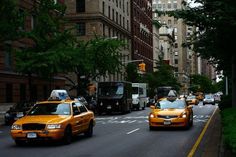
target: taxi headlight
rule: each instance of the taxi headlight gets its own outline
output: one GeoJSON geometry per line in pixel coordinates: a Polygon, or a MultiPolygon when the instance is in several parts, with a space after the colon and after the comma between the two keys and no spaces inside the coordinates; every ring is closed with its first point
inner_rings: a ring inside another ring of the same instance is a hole
{"type": "Polygon", "coordinates": [[[47,129],[60,129],[61,127],[61,125],[59,124],[48,124],[47,127],[47,129]]]}
{"type": "Polygon", "coordinates": [[[187,117],[187,113],[185,112],[184,112],[181,114],[181,118],[186,118],[187,117]]]}
{"type": "Polygon", "coordinates": [[[22,126],[17,124],[13,124],[11,127],[12,130],[22,130],[22,126]]]}
{"type": "Polygon", "coordinates": [[[156,116],[154,114],[150,114],[149,116],[150,118],[154,118],[156,116]]]}

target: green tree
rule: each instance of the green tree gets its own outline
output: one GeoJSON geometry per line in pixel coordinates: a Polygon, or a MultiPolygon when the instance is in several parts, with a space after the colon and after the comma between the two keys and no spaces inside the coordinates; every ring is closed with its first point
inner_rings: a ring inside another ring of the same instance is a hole
{"type": "Polygon", "coordinates": [[[123,41],[101,37],[95,36],[96,37],[86,42],[84,41],[80,41],[78,46],[74,48],[74,49],[70,51],[70,56],[72,56],[71,61],[70,60],[71,66],[70,64],[71,69],[69,71],[73,73],[77,76],[77,82],[70,80],[71,84],[68,86],[71,86],[71,89],[76,89],[78,95],[85,95],[87,84],[88,86],[89,80],[90,79],[94,79],[97,77],[103,76],[107,76],[109,74],[115,74],[116,72],[120,72],[122,66],[123,66],[120,60],[121,56],[121,49],[125,44],[123,41]]]}
{"type": "Polygon", "coordinates": [[[137,65],[133,63],[128,63],[126,67],[126,75],[127,73],[126,77],[126,81],[135,82],[140,82],[141,78],[139,74],[138,75],[137,65]]]}
{"type": "Polygon", "coordinates": [[[16,0],[1,0],[0,3],[0,13],[1,11],[0,18],[0,42],[1,44],[6,42],[13,41],[19,38],[21,33],[20,30],[20,28],[23,24],[23,12],[20,12],[17,6],[16,0]]]}
{"type": "Polygon", "coordinates": [[[194,51],[198,53],[203,57],[207,59],[213,63],[218,65],[217,68],[219,70],[224,70],[224,75],[231,77],[232,85],[232,106],[236,107],[236,54],[234,51],[235,47],[234,39],[236,34],[236,19],[235,21],[236,13],[236,1],[232,0],[194,0],[200,4],[198,7],[192,8],[187,5],[184,10],[179,10],[172,12],[166,12],[171,16],[175,16],[176,18],[180,18],[184,19],[187,24],[198,27],[199,29],[193,37],[191,43],[185,43],[185,45],[194,44],[194,51]]]}
{"type": "Polygon", "coordinates": [[[155,90],[157,87],[164,86],[170,86],[174,87],[178,92],[181,86],[177,79],[175,78],[173,68],[169,65],[164,62],[160,56],[159,61],[157,61],[157,71],[152,73],[147,74],[147,78],[150,90],[150,96],[154,96],[155,90]]]}
{"type": "MultiPolygon", "coordinates": [[[[26,10],[26,16],[32,15],[34,18],[34,23],[33,28],[30,32],[25,31],[23,35],[26,39],[31,40],[33,44],[26,47],[16,53],[16,70],[20,73],[28,75],[29,92],[31,95],[32,91],[32,74],[36,74],[43,77],[51,79],[55,74],[64,70],[63,64],[65,60],[69,60],[70,56],[67,55],[65,50],[73,46],[73,38],[70,33],[66,30],[63,31],[62,27],[64,23],[65,6],[59,3],[56,3],[52,0],[42,0],[38,1],[34,1],[33,7],[30,9],[34,11],[32,13],[30,10],[26,10]]],[[[30,101],[32,101],[32,98],[30,94],[30,101]]]]}
{"type": "Polygon", "coordinates": [[[207,77],[202,75],[196,74],[198,75],[191,75],[190,78],[191,82],[190,80],[191,84],[190,82],[190,91],[194,92],[194,93],[198,92],[209,93],[215,93],[216,91],[216,89],[212,81],[213,80],[211,80],[207,77]]]}

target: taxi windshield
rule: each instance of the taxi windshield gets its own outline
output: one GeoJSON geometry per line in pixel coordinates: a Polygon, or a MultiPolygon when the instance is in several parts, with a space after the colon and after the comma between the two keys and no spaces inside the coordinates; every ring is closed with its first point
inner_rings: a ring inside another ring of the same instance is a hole
{"type": "Polygon", "coordinates": [[[52,103],[48,103],[44,104],[36,104],[30,111],[28,115],[69,115],[71,114],[70,105],[71,104],[65,103],[58,103],[60,104],[52,103]]]}
{"type": "Polygon", "coordinates": [[[197,97],[193,95],[192,96],[188,96],[187,99],[195,99],[197,97]]]}
{"type": "Polygon", "coordinates": [[[164,100],[160,101],[158,104],[157,102],[157,107],[161,109],[184,109],[186,105],[185,106],[185,102],[182,100],[176,100],[172,102],[167,100],[164,100]]]}

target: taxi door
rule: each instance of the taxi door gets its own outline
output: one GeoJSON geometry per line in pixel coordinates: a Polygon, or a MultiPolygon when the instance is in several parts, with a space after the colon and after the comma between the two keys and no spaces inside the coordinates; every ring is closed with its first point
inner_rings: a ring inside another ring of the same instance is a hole
{"type": "Polygon", "coordinates": [[[83,131],[83,116],[82,116],[78,107],[77,104],[73,103],[72,105],[73,111],[73,121],[72,119],[73,127],[72,125],[73,132],[79,133],[83,131]]]}
{"type": "Polygon", "coordinates": [[[82,127],[81,129],[85,131],[86,130],[88,129],[90,121],[91,116],[88,112],[88,111],[84,105],[80,102],[77,102],[76,104],[78,107],[80,111],[80,115],[82,119],[83,124],[82,124],[81,128],[82,127]]]}

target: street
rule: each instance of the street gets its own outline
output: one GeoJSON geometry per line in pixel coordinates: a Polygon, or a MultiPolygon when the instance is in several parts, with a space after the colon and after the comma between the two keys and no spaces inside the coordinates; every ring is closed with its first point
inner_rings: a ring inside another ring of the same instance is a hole
{"type": "Polygon", "coordinates": [[[84,137],[84,135],[80,135],[74,139],[74,141],[69,145],[60,145],[48,142],[44,142],[33,145],[27,145],[23,147],[16,146],[9,133],[10,129],[10,126],[0,126],[0,156],[21,157],[29,156],[32,157],[43,157],[41,156],[50,157],[95,157],[184,157],[188,155],[199,136],[207,121],[211,116],[217,106],[209,105],[202,106],[202,102],[197,106],[193,106],[194,118],[193,127],[188,130],[171,128],[157,129],[153,131],[149,131],[148,120],[147,118],[150,110],[149,108],[139,111],[132,111],[131,113],[122,115],[118,114],[108,115],[96,116],[96,125],[94,129],[94,135],[90,138],[84,137]]]}

